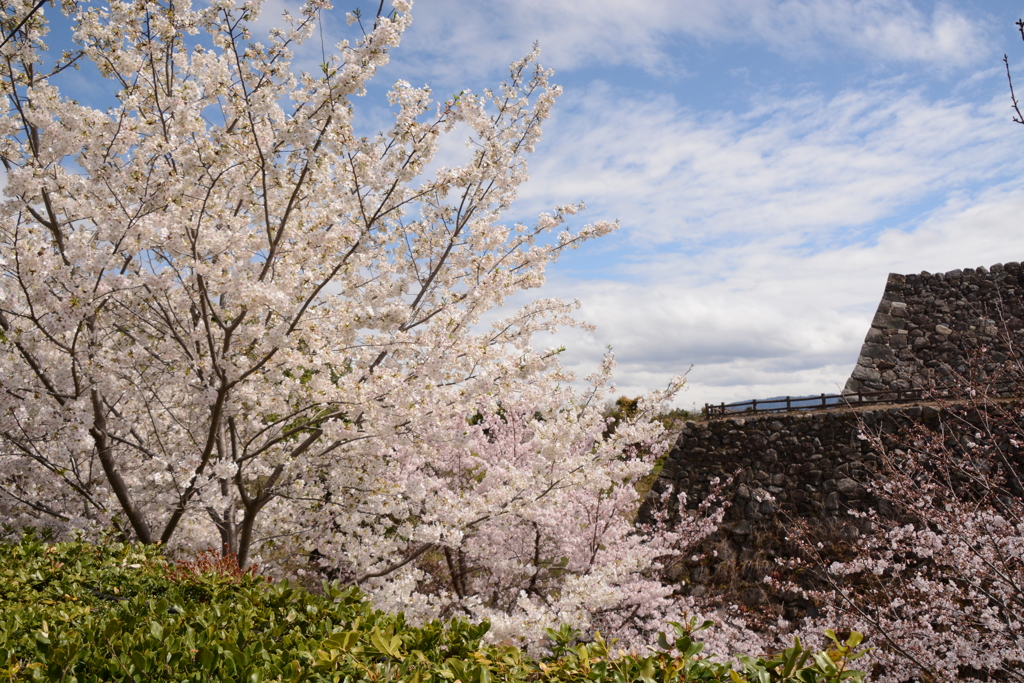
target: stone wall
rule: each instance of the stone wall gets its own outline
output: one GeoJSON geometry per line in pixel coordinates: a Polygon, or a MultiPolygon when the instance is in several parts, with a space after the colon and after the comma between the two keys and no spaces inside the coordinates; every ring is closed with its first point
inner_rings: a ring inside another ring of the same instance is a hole
{"type": "MultiPolygon", "coordinates": [[[[870,530],[868,520],[846,513],[874,509],[887,518],[896,513],[891,503],[874,497],[868,486],[879,470],[879,457],[869,440],[862,438],[862,430],[885,436],[907,427],[923,427],[946,434],[948,447],[960,448],[964,436],[990,425],[1005,452],[1010,452],[1011,434],[994,425],[984,408],[952,405],[957,417],[953,420],[934,405],[903,405],[782,414],[768,414],[686,423],[637,516],[641,523],[654,522],[664,492],[687,492],[687,507],[694,511],[711,491],[713,480],[734,480],[719,493],[728,506],[718,532],[668,573],[680,593],[696,596],[716,596],[792,620],[813,613],[807,600],[785,591],[779,593],[762,581],[767,574],[780,572],[777,560],[792,557],[801,551],[789,538],[795,521],[805,523],[809,540],[825,542],[823,553],[846,552],[857,537],[870,530]]],[[[797,574],[784,576],[807,587],[813,586],[814,574],[797,574]]],[[[1018,400],[1001,405],[1015,415],[1024,408],[1018,400]]],[[[1009,485],[1015,495],[1024,495],[1011,481],[1009,485]]]]}
{"type": "Polygon", "coordinates": [[[938,411],[933,407],[907,406],[901,407],[854,410],[833,410],[808,413],[769,414],[704,422],[687,422],[670,452],[641,512],[641,521],[650,521],[650,515],[660,496],[665,490],[686,491],[692,508],[710,492],[712,479],[734,477],[733,485],[723,493],[731,504],[726,513],[725,529],[735,536],[743,536],[750,531],[750,522],[783,514],[795,517],[835,517],[849,509],[863,509],[873,504],[863,484],[877,461],[866,440],[859,438],[858,416],[868,425],[890,431],[917,420],[938,421],[938,411]]]}
{"type": "MultiPolygon", "coordinates": [[[[865,486],[876,469],[878,457],[861,434],[861,424],[887,434],[915,424],[937,429],[942,418],[938,408],[926,405],[891,404],[810,412],[765,414],[686,423],[639,513],[639,522],[652,522],[662,494],[669,490],[686,492],[692,509],[710,493],[712,480],[735,479],[721,494],[729,504],[722,527],[712,540],[714,551],[681,568],[677,578],[694,594],[728,583],[748,605],[759,604],[765,597],[758,583],[779,553],[786,554],[786,529],[796,517],[851,540],[863,531],[846,511],[873,508],[886,516],[891,510],[886,502],[873,499],[865,486]],[[737,566],[752,566],[745,580],[725,579],[737,566]]],[[[936,274],[890,275],[882,299],[845,392],[872,391],[892,392],[940,387],[959,374],[977,379],[998,378],[999,393],[1020,395],[1012,386],[1022,378],[1018,364],[1010,362],[1012,347],[1024,348],[1024,269],[1017,262],[936,274]]]]}
{"type": "Polygon", "coordinates": [[[901,409],[828,410],[811,413],[770,414],[686,423],[637,516],[641,523],[653,522],[664,491],[687,492],[687,508],[694,509],[708,496],[714,479],[734,481],[719,494],[729,503],[719,530],[692,557],[673,567],[668,575],[680,593],[699,597],[713,596],[791,620],[808,614],[810,603],[772,592],[761,579],[778,568],[775,559],[792,556],[793,548],[787,544],[788,530],[796,517],[807,521],[819,536],[851,541],[863,531],[846,511],[882,507],[869,493],[864,485],[878,459],[866,440],[860,439],[859,416],[868,424],[890,431],[916,420],[938,420],[938,412],[933,408],[906,406],[901,409]]]}
{"type": "MultiPolygon", "coordinates": [[[[841,510],[869,505],[862,483],[874,460],[866,442],[858,438],[857,418],[893,431],[902,423],[939,419],[935,407],[897,406],[862,410],[838,409],[808,413],[773,414],[686,423],[640,515],[648,515],[655,497],[670,486],[698,501],[709,492],[709,480],[737,475],[734,488],[726,494],[733,504],[726,517],[742,535],[750,520],[776,511],[803,517],[838,516],[841,510]],[[768,494],[776,500],[764,504],[768,494]]],[[[981,379],[998,374],[1005,389],[1010,381],[1022,379],[1018,364],[1009,363],[1012,347],[1024,348],[1024,268],[1017,262],[977,268],[911,275],[890,274],[880,303],[845,391],[895,391],[942,386],[957,373],[981,379]]]]}
{"type": "MultiPolygon", "coordinates": [[[[915,275],[891,274],[856,365],[843,393],[862,391],[891,391],[937,387],[950,380],[950,370],[983,379],[1004,365],[1011,342],[1019,347],[1024,341],[1024,308],[1021,295],[1024,290],[1024,270],[1018,262],[934,274],[925,272],[915,275]],[[983,359],[973,364],[971,359],[981,347],[987,348],[983,359]]],[[[1019,379],[1016,367],[1006,367],[1003,380],[1019,379]]]]}

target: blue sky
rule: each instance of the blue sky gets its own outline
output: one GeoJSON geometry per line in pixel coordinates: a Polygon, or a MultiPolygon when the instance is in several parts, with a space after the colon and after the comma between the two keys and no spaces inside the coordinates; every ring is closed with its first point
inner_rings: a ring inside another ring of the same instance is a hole
{"type": "MultiPolygon", "coordinates": [[[[888,273],[934,272],[1024,259],[1024,126],[1013,124],[1002,56],[1007,53],[1024,97],[1024,45],[1014,23],[1024,12],[1024,4],[997,0],[935,3],[892,0],[482,0],[415,0],[412,27],[360,107],[370,120],[387,124],[383,91],[398,78],[432,87],[438,96],[497,85],[512,60],[522,57],[539,40],[543,64],[556,70],[554,81],[565,87],[508,221],[522,220],[565,202],[585,201],[579,223],[619,218],[622,230],[572,253],[551,269],[546,286],[529,294],[580,299],[582,318],[598,326],[595,333],[572,330],[535,343],[567,346],[563,362],[583,376],[593,369],[607,345],[615,349],[620,392],[633,395],[655,388],[693,365],[680,405],[838,391],[850,374],[888,273]]],[[[347,32],[343,14],[359,4],[337,5],[327,31],[332,38],[347,32]]],[[[457,161],[465,148],[454,138],[441,146],[444,160],[457,161]]],[[[287,1],[268,0],[261,24],[270,25],[287,1]]]]}

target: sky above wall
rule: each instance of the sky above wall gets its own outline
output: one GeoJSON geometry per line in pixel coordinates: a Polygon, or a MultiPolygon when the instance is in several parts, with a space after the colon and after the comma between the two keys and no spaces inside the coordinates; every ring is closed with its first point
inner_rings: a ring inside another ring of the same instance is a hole
{"type": "MultiPolygon", "coordinates": [[[[618,393],[634,395],[664,386],[669,378],[690,369],[687,389],[676,402],[681,407],[772,396],[839,392],[852,370],[888,273],[933,272],[1024,260],[1024,126],[1013,123],[1002,56],[1007,53],[1024,97],[1024,42],[1013,23],[1024,14],[1024,3],[995,0],[938,3],[880,0],[415,0],[412,27],[360,108],[383,127],[389,119],[382,91],[397,79],[432,87],[438,98],[497,85],[536,40],[563,93],[529,166],[531,178],[507,218],[526,221],[557,204],[582,201],[588,206],[575,225],[618,218],[622,229],[570,253],[549,270],[546,286],[527,294],[581,300],[580,317],[597,326],[596,332],[571,330],[535,340],[537,346],[564,345],[563,363],[584,377],[610,345],[616,354],[618,393]]],[[[338,4],[327,31],[341,38],[349,5],[338,4]]],[[[442,161],[455,162],[466,152],[460,140],[443,144],[442,161]]],[[[263,24],[287,3],[270,0],[263,24]]]]}
{"type": "Polygon", "coordinates": [[[513,210],[527,217],[560,202],[585,201],[581,222],[618,218],[621,230],[572,253],[552,268],[542,294],[582,301],[581,317],[597,326],[596,332],[569,331],[550,340],[567,347],[563,361],[584,376],[610,345],[618,360],[616,379],[622,393],[633,395],[653,389],[693,365],[680,405],[839,391],[849,376],[889,273],[936,272],[1024,259],[1024,127],[1013,123],[1002,56],[1007,53],[1024,89],[1024,42],[1013,23],[1024,14],[1024,3],[818,0],[642,0],[513,0],[489,2],[421,0],[413,8],[414,25],[386,74],[432,85],[439,96],[496,83],[510,61],[524,55],[535,40],[564,91],[530,166],[531,179],[513,210]]]}

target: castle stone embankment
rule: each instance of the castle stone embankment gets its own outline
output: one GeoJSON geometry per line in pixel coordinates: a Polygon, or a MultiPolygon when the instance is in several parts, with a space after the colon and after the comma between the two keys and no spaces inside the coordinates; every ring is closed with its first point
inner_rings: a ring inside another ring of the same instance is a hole
{"type": "Polygon", "coordinates": [[[641,513],[641,521],[650,521],[651,508],[665,490],[686,491],[692,508],[710,493],[713,479],[734,481],[722,494],[731,504],[724,517],[730,535],[741,538],[751,530],[750,522],[784,514],[793,517],[836,517],[850,509],[862,510],[874,504],[864,486],[878,460],[868,441],[862,438],[859,418],[869,428],[890,432],[918,421],[938,424],[939,410],[930,406],[901,406],[859,410],[833,410],[810,413],[769,414],[701,422],[687,422],[670,453],[641,513]]]}
{"type": "MultiPolygon", "coordinates": [[[[981,379],[996,371],[1010,355],[1012,345],[1024,344],[1024,307],[1021,295],[1024,290],[1024,270],[1018,262],[934,274],[926,272],[910,275],[890,274],[880,303],[854,369],[843,391],[894,391],[941,386],[951,380],[951,371],[981,379]],[[987,349],[976,364],[971,359],[983,348],[987,349]]],[[[1020,379],[1015,368],[1006,368],[1005,380],[1020,379]]]]}
{"type": "Polygon", "coordinates": [[[721,500],[728,503],[720,529],[702,548],[702,555],[677,567],[671,577],[680,584],[678,590],[694,596],[721,595],[752,607],[773,601],[787,618],[798,617],[805,606],[767,595],[761,579],[776,569],[775,558],[790,556],[786,537],[794,519],[804,519],[815,532],[850,541],[862,532],[847,510],[885,509],[865,487],[878,463],[878,455],[871,450],[870,442],[862,439],[860,422],[888,433],[917,421],[938,422],[939,412],[935,407],[903,406],[891,409],[833,410],[810,413],[770,414],[700,422],[687,422],[665,461],[661,471],[638,515],[640,523],[652,523],[664,492],[687,492],[687,507],[694,510],[711,492],[714,480],[733,481],[720,492],[721,500]]]}
{"type": "MultiPolygon", "coordinates": [[[[693,595],[725,595],[751,607],[772,604],[788,619],[805,615],[806,601],[768,594],[762,577],[779,569],[776,559],[792,557],[799,550],[791,543],[790,532],[795,521],[805,522],[810,538],[826,541],[824,553],[848,544],[870,528],[868,522],[847,512],[873,509],[886,518],[895,513],[891,503],[872,495],[870,484],[878,474],[880,462],[875,439],[863,438],[865,434],[887,436],[906,428],[925,428],[953,435],[949,428],[971,432],[988,427],[995,429],[995,439],[1009,452],[1010,435],[989,420],[984,406],[957,408],[954,420],[939,406],[924,404],[840,409],[805,413],[770,414],[686,423],[638,515],[640,523],[653,523],[664,492],[686,492],[688,509],[695,510],[713,489],[713,480],[732,481],[719,492],[722,501],[727,504],[722,525],[696,556],[676,568],[672,578],[681,583],[678,590],[693,595]]],[[[1001,402],[1000,409],[1016,415],[1023,409],[1019,400],[1001,402]]],[[[1010,486],[1016,495],[1024,495],[1024,491],[1010,486]]]]}
{"type": "MultiPolygon", "coordinates": [[[[858,415],[868,424],[894,430],[901,424],[938,419],[938,411],[931,406],[883,405],[859,410],[839,408],[811,413],[772,413],[687,423],[673,448],[641,514],[647,515],[655,496],[670,487],[687,493],[691,501],[706,496],[710,479],[735,476],[733,488],[725,494],[733,503],[727,516],[741,532],[748,526],[739,523],[757,518],[771,508],[794,516],[833,516],[848,508],[861,508],[868,503],[862,482],[875,461],[867,442],[859,438],[858,415]],[[763,504],[767,493],[776,501],[763,504]]],[[[1014,346],[1024,349],[1024,269],[1018,262],[932,274],[891,275],[845,391],[895,391],[940,387],[958,374],[980,379],[998,376],[1003,393],[1014,393],[1013,382],[1022,379],[1018,365],[1010,362],[1014,346]]]]}
{"type": "MultiPolygon", "coordinates": [[[[727,573],[722,568],[767,558],[768,564],[779,553],[785,553],[785,530],[797,517],[851,539],[862,531],[846,511],[873,508],[886,515],[887,502],[873,499],[866,485],[877,472],[878,456],[861,430],[888,433],[917,424],[936,429],[941,419],[940,409],[930,404],[908,405],[904,403],[795,413],[743,414],[700,422],[686,422],[639,514],[639,522],[650,522],[664,491],[686,492],[691,509],[707,496],[714,480],[734,479],[720,494],[729,504],[711,558],[712,566],[684,568],[681,577],[697,592],[727,573]]],[[[1014,363],[1013,347],[1024,348],[1024,269],[1017,262],[936,274],[890,275],[882,299],[845,392],[897,392],[901,390],[939,388],[954,381],[957,374],[977,380],[996,379],[999,394],[1019,395],[1014,385],[1021,380],[1019,364],[1014,363]]],[[[765,597],[754,587],[764,574],[747,576],[748,605],[765,597]]]]}

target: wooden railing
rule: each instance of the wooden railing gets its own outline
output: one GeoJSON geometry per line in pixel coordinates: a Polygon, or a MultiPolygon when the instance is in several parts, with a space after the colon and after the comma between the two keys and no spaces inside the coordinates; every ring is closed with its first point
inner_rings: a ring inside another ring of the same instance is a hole
{"type": "MultiPolygon", "coordinates": [[[[716,418],[732,416],[739,417],[752,414],[808,410],[839,409],[871,404],[915,402],[937,398],[949,398],[954,394],[954,390],[938,387],[923,389],[869,391],[841,394],[823,394],[809,397],[787,397],[714,405],[705,403],[704,414],[709,418],[716,418]]],[[[993,393],[999,395],[1019,395],[1020,387],[1015,383],[1005,387],[999,386],[993,393]]]]}

